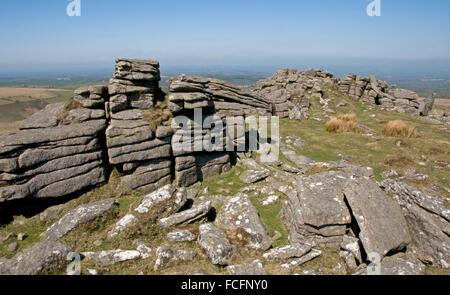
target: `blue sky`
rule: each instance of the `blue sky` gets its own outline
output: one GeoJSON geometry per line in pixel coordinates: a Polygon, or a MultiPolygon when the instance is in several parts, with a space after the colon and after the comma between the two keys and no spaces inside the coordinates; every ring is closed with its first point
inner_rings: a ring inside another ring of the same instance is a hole
{"type": "Polygon", "coordinates": [[[70,17],[65,13],[69,0],[1,0],[0,5],[0,65],[3,69],[45,67],[110,65],[114,57],[129,57],[158,59],[166,65],[213,64],[241,64],[256,65],[278,63],[300,62],[305,60],[356,63],[366,60],[387,60],[450,59],[450,0],[381,0],[383,14],[379,17],[368,17],[365,9],[371,0],[279,0],[275,1],[235,0],[220,1],[206,0],[81,0],[81,17],[70,17]]]}

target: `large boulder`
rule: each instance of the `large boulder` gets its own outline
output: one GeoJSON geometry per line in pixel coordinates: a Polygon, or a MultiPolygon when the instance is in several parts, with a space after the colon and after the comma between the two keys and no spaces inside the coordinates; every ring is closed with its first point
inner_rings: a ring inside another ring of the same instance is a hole
{"type": "Polygon", "coordinates": [[[347,182],[343,190],[346,199],[351,209],[353,215],[359,227],[359,237],[366,253],[377,253],[383,257],[389,253],[393,253],[405,249],[407,245],[411,242],[411,239],[405,219],[401,212],[400,206],[392,199],[386,195],[375,182],[363,179],[354,179],[347,182]]]}
{"type": "Polygon", "coordinates": [[[288,198],[282,210],[282,217],[290,232],[289,238],[292,243],[307,243],[327,246],[340,247],[348,229],[361,240],[365,253],[377,253],[382,257],[389,253],[395,253],[405,248],[411,240],[404,217],[402,216],[400,208],[396,202],[385,194],[374,181],[367,177],[361,177],[360,169],[347,169],[342,171],[332,171],[305,176],[299,176],[296,181],[297,189],[287,193],[288,198]]]}
{"type": "Polygon", "coordinates": [[[73,251],[70,247],[58,242],[48,240],[43,242],[34,244],[26,248],[21,252],[17,254],[12,258],[5,260],[2,264],[0,261],[0,275],[36,275],[46,270],[57,266],[61,263],[66,263],[67,255],[73,251]]]}
{"type": "Polygon", "coordinates": [[[388,179],[383,181],[381,185],[387,193],[393,196],[400,205],[408,226],[409,232],[412,238],[412,242],[408,248],[420,259],[424,262],[445,268],[448,268],[450,264],[450,211],[445,205],[445,199],[424,192],[407,184],[388,179]]]}
{"type": "Polygon", "coordinates": [[[245,241],[247,247],[263,250],[267,250],[272,245],[272,240],[259,216],[258,212],[251,202],[247,194],[239,193],[234,198],[227,199],[218,213],[215,223],[218,227],[227,230],[234,231],[243,230],[249,237],[248,241],[245,241]]]}

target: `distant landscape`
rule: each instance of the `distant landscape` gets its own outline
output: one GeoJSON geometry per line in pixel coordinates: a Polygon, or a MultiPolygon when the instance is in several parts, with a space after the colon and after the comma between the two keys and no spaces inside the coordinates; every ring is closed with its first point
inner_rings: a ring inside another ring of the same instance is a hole
{"type": "MultiPolygon", "coordinates": [[[[73,90],[84,85],[97,84],[105,84],[109,81],[110,73],[106,71],[87,75],[74,74],[62,75],[48,73],[44,74],[14,75],[9,76],[5,74],[0,75],[0,134],[16,130],[20,121],[40,110],[48,104],[66,101],[73,97],[73,90]]],[[[242,86],[249,86],[272,75],[277,70],[271,67],[257,68],[256,70],[237,68],[223,68],[215,69],[203,68],[171,67],[166,71],[161,73],[161,88],[167,92],[168,78],[182,74],[192,74],[215,78],[226,81],[232,84],[242,86]]],[[[395,84],[399,87],[412,90],[425,97],[436,91],[440,103],[447,106],[445,99],[450,99],[450,78],[416,78],[386,77],[381,75],[377,77],[386,81],[390,84],[395,84]]],[[[331,72],[338,77],[344,77],[343,69],[338,69],[336,73],[331,72]]]]}

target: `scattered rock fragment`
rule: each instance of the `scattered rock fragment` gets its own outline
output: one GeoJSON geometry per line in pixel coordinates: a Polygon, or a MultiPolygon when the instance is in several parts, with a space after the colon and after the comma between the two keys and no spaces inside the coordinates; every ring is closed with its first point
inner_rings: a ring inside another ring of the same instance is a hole
{"type": "Polygon", "coordinates": [[[227,267],[226,268],[227,271],[229,275],[268,275],[263,266],[263,265],[260,260],[254,260],[252,261],[238,265],[231,265],[227,267]]]}
{"type": "Polygon", "coordinates": [[[269,261],[284,260],[291,258],[296,258],[304,256],[307,253],[311,250],[311,245],[305,244],[299,244],[295,245],[291,245],[283,246],[272,249],[265,253],[263,255],[264,258],[269,261]]]}
{"type": "Polygon", "coordinates": [[[141,252],[134,250],[127,250],[115,249],[117,250],[112,250],[96,252],[82,252],[81,254],[85,257],[89,259],[93,260],[103,266],[112,265],[117,263],[126,261],[131,260],[141,259],[141,252]]]}
{"type": "Polygon", "coordinates": [[[156,261],[154,266],[154,270],[156,271],[172,262],[183,261],[191,261],[196,256],[196,252],[192,250],[181,250],[164,247],[158,247],[156,251],[156,261]]]}
{"type": "Polygon", "coordinates": [[[200,233],[199,234],[198,242],[200,247],[205,250],[207,255],[213,264],[222,265],[226,265],[228,259],[231,255],[236,249],[235,246],[230,244],[225,233],[213,225],[209,223],[207,224],[202,224],[199,228],[200,233]]]}
{"type": "Polygon", "coordinates": [[[169,228],[169,227],[183,224],[187,224],[195,221],[203,217],[208,214],[212,207],[212,203],[210,201],[197,205],[195,205],[190,209],[177,213],[166,218],[159,219],[159,225],[163,228],[169,228]]]}
{"type": "Polygon", "coordinates": [[[297,267],[305,263],[314,259],[322,254],[322,251],[314,249],[313,249],[305,255],[299,258],[291,260],[290,262],[286,263],[280,265],[281,267],[287,269],[297,267]]]}
{"type": "Polygon", "coordinates": [[[114,198],[108,199],[89,204],[85,204],[80,206],[66,214],[64,217],[54,224],[43,233],[43,236],[50,240],[57,240],[61,238],[82,224],[89,222],[95,219],[103,214],[112,208],[114,204],[114,198]]]}
{"type": "Polygon", "coordinates": [[[192,232],[188,230],[183,230],[177,229],[167,234],[167,238],[169,242],[184,242],[193,241],[196,239],[196,235],[192,233],[192,232]]]}
{"type": "Polygon", "coordinates": [[[131,214],[127,214],[115,224],[113,229],[109,232],[108,236],[111,238],[118,235],[121,232],[126,228],[132,224],[136,221],[136,217],[135,216],[131,214]]]}

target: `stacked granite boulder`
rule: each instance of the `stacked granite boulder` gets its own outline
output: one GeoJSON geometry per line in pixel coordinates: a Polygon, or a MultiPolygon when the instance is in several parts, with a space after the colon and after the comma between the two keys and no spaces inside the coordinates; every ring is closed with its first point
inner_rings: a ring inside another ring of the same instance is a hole
{"type": "Polygon", "coordinates": [[[263,97],[273,104],[275,114],[281,117],[289,117],[292,119],[301,119],[306,117],[306,111],[308,111],[313,97],[316,97],[319,101],[323,102],[323,93],[319,83],[327,83],[334,84],[337,80],[328,72],[321,69],[317,70],[310,69],[306,71],[293,70],[284,68],[278,71],[271,77],[258,82],[250,87],[252,92],[263,97]]]}
{"type": "Polygon", "coordinates": [[[188,186],[207,177],[219,174],[229,169],[231,165],[231,154],[227,152],[231,149],[226,147],[231,143],[233,152],[236,142],[241,142],[245,135],[237,131],[235,135],[226,134],[226,116],[239,116],[243,119],[232,124],[239,130],[245,130],[244,118],[253,115],[271,116],[271,105],[263,99],[245,90],[216,79],[182,75],[169,80],[169,109],[176,118],[172,127],[177,129],[172,140],[172,148],[175,159],[175,181],[178,186],[188,186]],[[203,140],[211,140],[211,136],[217,139],[208,152],[203,144],[203,140]],[[202,124],[202,131],[197,134],[194,128],[202,124]],[[199,113],[200,122],[195,122],[195,112],[199,113]],[[190,138],[191,140],[183,141],[182,138],[190,138]],[[184,146],[179,146],[178,142],[183,142],[184,146]],[[180,119],[186,121],[180,123],[180,119]]]}
{"type": "Polygon", "coordinates": [[[172,165],[170,144],[171,130],[161,122],[161,126],[156,126],[152,115],[155,111],[154,106],[156,102],[163,94],[159,87],[160,75],[158,62],[149,60],[116,59],[114,78],[110,80],[108,91],[110,99],[106,106],[110,119],[110,123],[106,131],[106,140],[108,151],[109,163],[116,166],[121,172],[125,173],[121,180],[122,189],[155,189],[171,182],[171,169],[172,165]]]}
{"type": "Polygon", "coordinates": [[[169,80],[169,107],[172,113],[177,114],[182,113],[186,110],[192,110],[195,108],[202,108],[204,112],[213,113],[220,117],[229,116],[267,115],[271,114],[270,104],[261,97],[251,93],[243,89],[220,80],[209,78],[205,78],[198,76],[180,75],[169,80]]]}
{"type": "Polygon", "coordinates": [[[420,113],[419,109],[420,105],[418,94],[412,91],[398,88],[394,85],[390,86],[384,81],[377,80],[375,76],[366,77],[350,74],[338,82],[339,91],[350,96],[352,98],[357,101],[361,101],[367,104],[380,105],[381,109],[398,112],[419,115],[420,113]]]}
{"type": "Polygon", "coordinates": [[[361,256],[366,260],[372,261],[373,257],[372,253],[376,253],[381,258],[387,255],[405,250],[411,241],[407,223],[403,216],[399,205],[391,198],[372,179],[374,170],[356,165],[345,165],[338,171],[331,171],[311,175],[299,176],[293,181],[294,189],[287,192],[287,197],[282,210],[281,217],[289,231],[289,241],[293,244],[304,243],[314,246],[320,246],[341,248],[342,255],[352,254],[354,259],[361,261],[361,256]]]}
{"type": "Polygon", "coordinates": [[[90,86],[77,89],[74,98],[68,103],[62,103],[52,104],[22,122],[19,131],[0,137],[0,202],[25,198],[47,198],[65,196],[104,182],[105,178],[103,155],[103,135],[106,128],[106,119],[103,102],[107,100],[107,89],[103,86],[90,86]]]}

